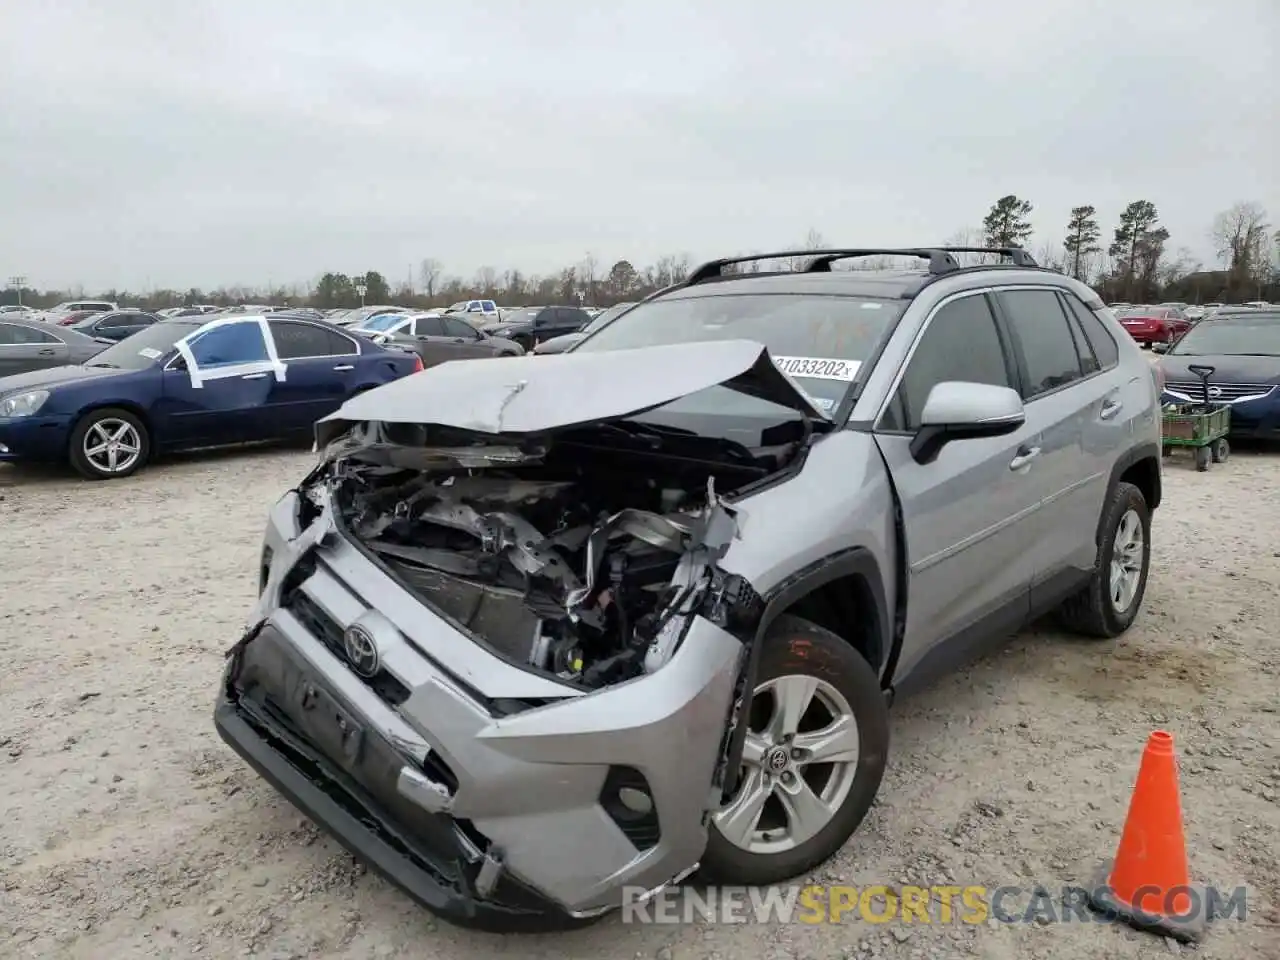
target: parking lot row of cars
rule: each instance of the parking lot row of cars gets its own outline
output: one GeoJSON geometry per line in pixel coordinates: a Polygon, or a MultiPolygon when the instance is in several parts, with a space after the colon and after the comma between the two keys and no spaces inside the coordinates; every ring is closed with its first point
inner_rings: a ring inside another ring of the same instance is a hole
{"type": "Polygon", "coordinates": [[[1109,305],[1117,315],[1125,329],[1138,343],[1147,346],[1157,343],[1172,343],[1198,322],[1244,311],[1271,308],[1266,301],[1254,301],[1249,303],[1237,305],[1214,303],[1203,305],[1191,305],[1181,302],[1168,302],[1155,305],[1137,305],[1125,303],[1114,303],[1109,305]]]}
{"type": "MultiPolygon", "coordinates": [[[[580,307],[531,307],[505,313],[500,320],[484,323],[485,310],[418,312],[400,307],[370,307],[328,320],[322,312],[307,308],[181,308],[164,314],[122,309],[105,302],[73,302],[47,312],[9,310],[0,315],[0,461],[66,461],[91,480],[128,477],[156,454],[184,449],[309,436],[313,424],[356,394],[427,367],[450,361],[558,352],[584,336],[593,315],[580,307]]],[[[631,305],[624,304],[598,315],[602,324],[631,305]]]]}
{"type": "MultiPolygon", "coordinates": [[[[128,476],[154,455],[165,451],[308,435],[313,423],[359,392],[446,361],[561,353],[636,306],[625,302],[603,311],[558,305],[501,310],[490,301],[465,301],[435,312],[392,305],[324,312],[310,308],[193,306],[154,313],[123,309],[105,301],[76,301],[45,312],[8,310],[0,315],[0,461],[67,460],[86,477],[103,479],[128,476]]],[[[1190,390],[1198,400],[1203,390],[1185,366],[1211,355],[1213,399],[1232,403],[1236,435],[1280,437],[1280,344],[1272,344],[1280,313],[1264,304],[1212,305],[1206,311],[1170,302],[1154,306],[1110,305],[1133,340],[1168,354],[1159,367],[1170,386],[1165,400],[1184,403],[1190,390]],[[1223,330],[1195,334],[1209,325],[1223,330]]]]}

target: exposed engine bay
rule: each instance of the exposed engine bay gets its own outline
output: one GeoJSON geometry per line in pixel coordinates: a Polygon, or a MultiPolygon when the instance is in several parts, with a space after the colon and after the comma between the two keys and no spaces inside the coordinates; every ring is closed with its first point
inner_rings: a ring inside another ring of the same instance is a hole
{"type": "Polygon", "coordinates": [[[506,659],[593,690],[662,668],[675,651],[693,612],[713,615],[739,603],[746,583],[716,568],[745,518],[720,498],[719,487],[729,492],[773,474],[796,456],[798,442],[753,451],[723,439],[652,432],[643,425],[598,424],[535,441],[511,443],[445,428],[365,423],[326,449],[324,474],[339,521],[361,546],[433,610],[506,659]]]}

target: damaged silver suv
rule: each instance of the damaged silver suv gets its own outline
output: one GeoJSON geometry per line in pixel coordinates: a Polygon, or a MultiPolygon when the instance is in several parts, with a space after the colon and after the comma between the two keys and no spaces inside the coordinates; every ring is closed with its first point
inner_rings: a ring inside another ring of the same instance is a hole
{"type": "Polygon", "coordinates": [[[1021,248],[1003,249],[1004,264],[962,268],[950,249],[790,251],[769,258],[807,257],[800,271],[740,274],[737,260],[714,261],[606,324],[563,355],[452,362],[355,397],[315,427],[320,465],[272,509],[262,553],[260,598],[224,672],[214,719],[222,737],[297,806],[423,904],[460,924],[506,930],[553,928],[603,914],[637,891],[655,891],[696,871],[719,882],[766,884],[801,875],[838,851],[862,821],[878,790],[888,754],[888,704],[1052,609],[1085,635],[1112,638],[1129,628],[1142,602],[1149,561],[1151,517],[1161,498],[1158,392],[1149,363],[1086,285],[1037,266],[1021,248]],[[918,260],[922,269],[898,272],[834,271],[831,265],[891,253],[918,260]]]}

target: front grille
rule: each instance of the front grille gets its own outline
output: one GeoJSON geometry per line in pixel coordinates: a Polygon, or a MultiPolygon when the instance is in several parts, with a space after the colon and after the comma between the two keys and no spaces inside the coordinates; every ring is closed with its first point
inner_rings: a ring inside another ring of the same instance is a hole
{"type": "MultiPolygon", "coordinates": [[[[343,627],[301,589],[293,589],[282,597],[282,607],[294,616],[309,632],[323,643],[343,664],[348,663],[343,640],[344,634],[343,627]]],[[[371,678],[356,676],[384,702],[392,706],[399,706],[410,697],[410,690],[396,678],[384,670],[371,678]]]]}
{"type": "MultiPolygon", "coordinates": [[[[1210,381],[1209,385],[1211,402],[1235,402],[1245,399],[1256,399],[1266,396],[1276,389],[1275,384],[1238,383],[1226,383],[1210,381]]],[[[1198,381],[1168,381],[1164,389],[1189,397],[1193,400],[1202,400],[1204,395],[1204,384],[1198,381]]]]}

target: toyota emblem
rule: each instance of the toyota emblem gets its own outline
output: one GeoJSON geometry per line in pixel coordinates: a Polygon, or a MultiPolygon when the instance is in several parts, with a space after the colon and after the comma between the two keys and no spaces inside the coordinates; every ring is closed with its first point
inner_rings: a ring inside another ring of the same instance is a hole
{"type": "Polygon", "coordinates": [[[345,655],[354,671],[363,677],[370,678],[376,675],[381,668],[379,651],[372,635],[363,626],[352,625],[344,631],[343,643],[345,655]]]}

